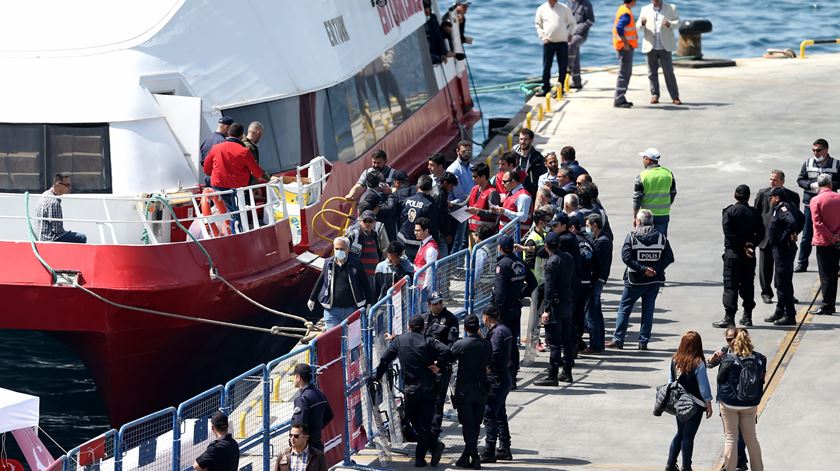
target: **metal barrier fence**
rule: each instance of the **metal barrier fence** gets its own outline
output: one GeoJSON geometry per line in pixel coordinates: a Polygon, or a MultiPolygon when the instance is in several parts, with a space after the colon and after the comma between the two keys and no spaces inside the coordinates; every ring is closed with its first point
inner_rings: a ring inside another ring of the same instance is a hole
{"type": "Polygon", "coordinates": [[[272,460],[286,447],[285,433],[290,427],[295,393],[293,368],[297,363],[307,363],[317,368],[316,383],[327,395],[336,418],[322,434],[330,465],[343,461],[352,465],[352,456],[367,445],[376,444],[381,457],[387,457],[391,446],[400,447],[404,443],[398,411],[401,401],[399,364],[395,362],[393,383],[383,381],[382,397],[371,397],[367,388],[368,380],[386,347],[384,333],[399,334],[406,330],[409,318],[424,311],[425,293],[435,289],[442,293],[447,307],[461,320],[469,312],[479,312],[491,302],[498,240],[504,235],[512,235],[519,241],[519,222],[513,221],[504,227],[499,234],[477,244],[471,249],[452,254],[419,271],[412,280],[407,276],[390,288],[384,298],[368,309],[355,312],[339,326],[266,365],[259,365],[231,380],[224,387],[216,386],[180,404],[178,408],[171,407],[126,424],[118,431],[112,430],[70,451],[63,459],[63,471],[87,469],[98,465],[116,471],[140,469],[144,471],[181,471],[189,468],[213,438],[209,418],[216,410],[228,413],[231,432],[241,447],[240,467],[256,471],[271,471],[272,460]]]}
{"type": "Polygon", "coordinates": [[[520,224],[518,219],[510,222],[495,235],[474,245],[471,251],[470,259],[470,284],[467,291],[470,298],[468,302],[469,306],[468,313],[480,314],[491,303],[494,286],[494,281],[497,259],[497,249],[499,241],[505,235],[512,235],[516,243],[520,243],[520,224]]]}

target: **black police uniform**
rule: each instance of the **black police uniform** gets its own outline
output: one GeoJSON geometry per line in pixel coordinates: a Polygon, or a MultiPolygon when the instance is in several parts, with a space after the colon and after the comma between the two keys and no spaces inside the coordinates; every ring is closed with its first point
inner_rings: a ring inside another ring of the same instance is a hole
{"type": "Polygon", "coordinates": [[[210,443],[207,448],[196,460],[199,466],[210,471],[238,471],[240,452],[238,443],[232,437],[230,433],[210,443]]]}
{"type": "Polygon", "coordinates": [[[400,218],[400,225],[397,237],[405,246],[405,253],[409,260],[413,260],[421,245],[421,241],[416,240],[414,232],[415,226],[415,222],[418,218],[425,217],[431,221],[430,229],[430,233],[434,238],[438,237],[439,231],[438,225],[439,221],[438,211],[432,199],[423,193],[417,193],[404,201],[400,218]]]}
{"type": "Polygon", "coordinates": [[[592,285],[594,265],[594,251],[592,239],[584,233],[580,232],[574,234],[577,240],[580,254],[580,270],[578,274],[579,283],[573,301],[574,305],[573,326],[573,346],[576,350],[587,348],[582,339],[584,331],[585,313],[586,304],[591,296],[593,285],[592,285]]]}
{"type": "Polygon", "coordinates": [[[781,202],[774,206],[769,228],[769,242],[773,250],[775,277],[774,283],[777,293],[777,305],[774,315],[764,320],[771,322],[778,322],[783,325],[795,323],[795,315],[793,285],[793,267],[797,249],[796,244],[790,237],[796,233],[797,222],[793,211],[799,211],[786,202],[781,202]]]}
{"type": "Polygon", "coordinates": [[[756,263],[755,250],[764,238],[764,225],[760,214],[746,202],[738,202],[726,207],[722,212],[722,223],[725,251],[723,255],[723,284],[724,288],[722,300],[725,311],[725,317],[722,322],[717,322],[714,326],[723,327],[733,325],[739,294],[742,300],[743,310],[742,325],[751,325],[751,315],[756,304],[754,298],[754,283],[756,263]],[[747,254],[747,249],[752,249],[752,256],[747,254]]]}
{"type": "Polygon", "coordinates": [[[458,413],[458,420],[462,427],[462,433],[465,444],[464,455],[470,458],[475,462],[479,459],[477,445],[483,413],[490,387],[487,375],[487,367],[491,353],[490,343],[477,334],[470,334],[454,343],[451,348],[453,361],[458,360],[458,366],[455,389],[455,407],[458,413]]]}
{"type": "MultiPolygon", "coordinates": [[[[759,245],[759,262],[758,260],[759,281],[761,288],[761,295],[769,303],[774,296],[773,287],[773,279],[774,263],[772,246],[769,243],[769,226],[773,211],[773,208],[769,201],[770,193],[772,186],[759,190],[753,203],[754,207],[761,216],[763,220],[765,232],[765,236],[759,245]]],[[[784,200],[789,202],[797,209],[800,204],[800,198],[797,193],[789,189],[785,188],[784,200]]]]}
{"type": "Polygon", "coordinates": [[[511,440],[505,403],[512,384],[509,366],[513,341],[511,330],[504,323],[497,323],[487,333],[491,348],[491,353],[488,365],[488,380],[490,384],[490,393],[487,398],[484,412],[485,438],[485,450],[482,456],[482,462],[487,457],[496,457],[496,443],[498,438],[500,451],[505,450],[509,453],[511,440]]]}
{"type": "Polygon", "coordinates": [[[310,446],[324,452],[324,446],[321,436],[321,432],[325,425],[331,421],[334,416],[325,394],[312,384],[308,384],[297,393],[294,399],[294,408],[292,418],[292,423],[302,423],[308,426],[310,435],[309,442],[310,446]]]}
{"type": "Polygon", "coordinates": [[[550,358],[550,366],[547,372],[547,382],[554,382],[558,380],[558,371],[562,362],[565,381],[571,381],[571,372],[575,357],[573,335],[573,302],[572,271],[573,261],[571,255],[562,251],[558,251],[549,258],[544,267],[545,271],[544,286],[545,312],[549,312],[549,321],[545,326],[546,342],[549,346],[550,358]]]}
{"type": "Polygon", "coordinates": [[[399,359],[404,381],[404,410],[406,417],[417,434],[417,444],[415,454],[416,464],[424,463],[425,453],[434,447],[434,438],[431,433],[431,426],[434,407],[434,394],[433,389],[435,376],[428,367],[436,361],[442,364],[448,360],[449,349],[439,341],[425,337],[422,333],[409,331],[393,339],[381,358],[376,370],[375,377],[377,381],[381,380],[391,362],[395,359],[399,359]]]}
{"type": "MultiPolygon", "coordinates": [[[[437,317],[430,312],[422,315],[425,323],[424,334],[427,338],[434,339],[450,347],[459,337],[459,323],[457,317],[445,308],[437,317]]],[[[435,407],[431,429],[436,440],[440,436],[443,416],[443,410],[447,394],[452,372],[451,365],[449,363],[440,365],[440,370],[435,379],[434,391],[435,397],[435,407]]]]}
{"type": "Polygon", "coordinates": [[[511,376],[515,381],[519,368],[519,351],[518,346],[521,327],[520,322],[522,306],[521,299],[525,285],[525,281],[528,269],[524,261],[512,253],[498,256],[497,261],[492,304],[500,310],[501,321],[511,331],[513,338],[513,347],[511,348],[510,367],[511,376]]]}

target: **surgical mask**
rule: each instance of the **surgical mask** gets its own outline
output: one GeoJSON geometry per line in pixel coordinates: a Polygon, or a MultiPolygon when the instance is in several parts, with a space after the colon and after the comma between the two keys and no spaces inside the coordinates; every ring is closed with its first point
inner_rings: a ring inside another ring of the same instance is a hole
{"type": "Polygon", "coordinates": [[[342,261],[346,260],[347,256],[347,252],[343,250],[336,250],[335,253],[335,258],[340,261],[342,261]]]}
{"type": "Polygon", "coordinates": [[[590,227],[586,227],[585,229],[585,233],[591,237],[594,237],[592,229],[590,227]]]}
{"type": "Polygon", "coordinates": [[[820,163],[821,163],[826,160],[826,155],[822,155],[824,156],[815,156],[815,160],[820,163]]]}

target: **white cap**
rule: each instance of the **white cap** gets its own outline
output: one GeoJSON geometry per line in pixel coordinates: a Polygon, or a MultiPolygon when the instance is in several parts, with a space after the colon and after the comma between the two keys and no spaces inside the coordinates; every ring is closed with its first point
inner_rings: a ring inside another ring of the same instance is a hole
{"type": "Polygon", "coordinates": [[[659,160],[661,156],[660,152],[656,149],[652,147],[651,147],[638,154],[641,157],[646,157],[651,159],[655,161],[659,160]]]}

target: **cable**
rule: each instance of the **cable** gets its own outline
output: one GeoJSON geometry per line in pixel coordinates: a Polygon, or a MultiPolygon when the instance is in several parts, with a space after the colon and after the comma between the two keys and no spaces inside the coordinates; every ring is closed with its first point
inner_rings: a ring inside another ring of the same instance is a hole
{"type": "Polygon", "coordinates": [[[68,455],[68,451],[66,450],[55,440],[42,428],[38,425],[38,430],[42,432],[46,437],[62,451],[64,455],[68,455]]]}
{"type": "Polygon", "coordinates": [[[477,94],[474,78],[470,66],[468,57],[465,54],[465,61],[467,66],[467,70],[475,97],[478,108],[481,115],[481,124],[484,137],[485,141],[487,140],[487,132],[486,128],[484,124],[484,115],[482,110],[478,93],[477,94]]]}

